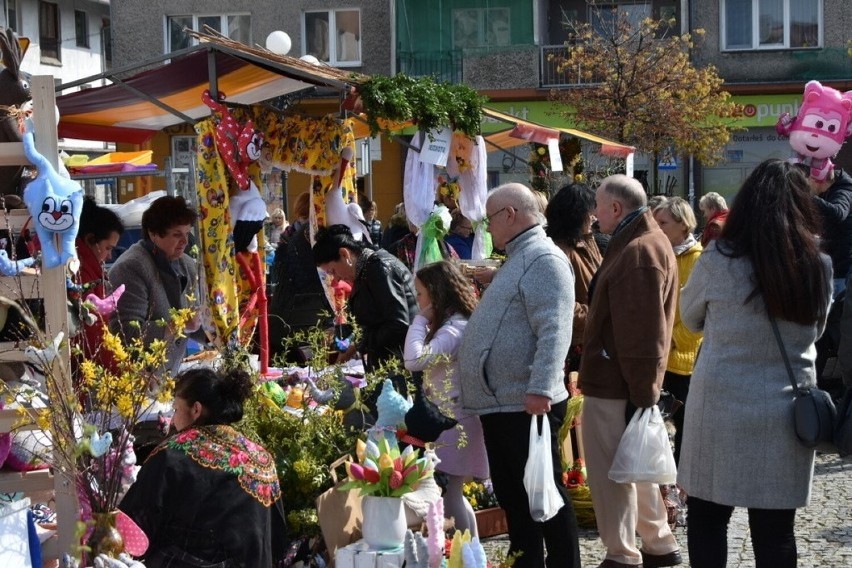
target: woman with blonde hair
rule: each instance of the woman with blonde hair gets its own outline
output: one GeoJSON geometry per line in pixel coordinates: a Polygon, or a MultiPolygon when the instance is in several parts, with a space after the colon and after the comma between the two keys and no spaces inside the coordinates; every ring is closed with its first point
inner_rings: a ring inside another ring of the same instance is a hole
{"type": "MultiPolygon", "coordinates": [[[[673,197],[664,201],[653,210],[655,219],[672,244],[676,258],[680,290],[686,285],[692,271],[703,249],[692,233],[696,227],[696,218],[689,204],[680,197],[673,197]]],[[[702,333],[690,331],[683,323],[680,313],[679,298],[676,313],[663,388],[685,404],[689,391],[690,380],[698,349],[701,343],[702,333]]],[[[672,416],[676,429],[674,453],[675,461],[679,461],[681,444],[683,436],[684,408],[679,408],[672,416]]]]}

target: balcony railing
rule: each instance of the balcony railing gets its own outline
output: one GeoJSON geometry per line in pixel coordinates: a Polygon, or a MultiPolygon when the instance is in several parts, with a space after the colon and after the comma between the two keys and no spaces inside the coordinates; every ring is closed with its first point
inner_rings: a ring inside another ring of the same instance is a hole
{"type": "Polygon", "coordinates": [[[437,52],[398,52],[397,63],[397,70],[411,77],[432,76],[438,81],[457,84],[462,82],[462,50],[452,50],[437,52]]]}
{"type": "Polygon", "coordinates": [[[568,57],[568,48],[563,44],[558,45],[549,45],[541,46],[540,51],[540,86],[544,88],[552,88],[576,86],[593,84],[598,81],[583,78],[582,67],[576,66],[559,70],[560,65],[568,57]]]}

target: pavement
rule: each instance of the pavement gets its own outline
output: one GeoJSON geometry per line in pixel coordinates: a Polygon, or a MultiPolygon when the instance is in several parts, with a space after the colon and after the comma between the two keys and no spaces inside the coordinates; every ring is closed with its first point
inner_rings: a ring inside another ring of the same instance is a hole
{"type": "MultiPolygon", "coordinates": [[[[796,519],[796,534],[800,568],[852,568],[852,459],[817,453],[811,502],[808,507],[799,510],[796,519]]],[[[727,568],[755,568],[755,562],[751,547],[746,509],[736,509],[729,525],[727,568]]],[[[598,538],[596,529],[580,529],[580,542],[582,565],[588,568],[596,568],[605,558],[605,549],[598,538]]],[[[508,550],[508,537],[504,535],[485,539],[483,543],[490,558],[492,552],[508,550]]],[[[674,533],[682,548],[684,559],[683,568],[690,567],[686,552],[686,528],[678,527],[674,533]]]]}

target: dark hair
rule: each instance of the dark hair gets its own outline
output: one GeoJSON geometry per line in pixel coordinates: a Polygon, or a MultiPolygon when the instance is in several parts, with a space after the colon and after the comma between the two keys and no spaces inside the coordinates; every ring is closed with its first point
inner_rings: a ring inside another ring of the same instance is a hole
{"type": "Polygon", "coordinates": [[[453,315],[458,313],[469,319],[477,303],[472,282],[465,277],[458,266],[453,262],[444,260],[424,266],[417,271],[416,276],[426,289],[431,299],[434,318],[426,339],[431,340],[439,328],[453,315]]]}
{"type": "Polygon", "coordinates": [[[769,159],[757,166],[744,182],[735,199],[720,237],[719,251],[730,257],[747,257],[753,265],[755,285],[746,302],[757,296],[762,296],[768,313],[777,318],[805,325],[819,321],[825,317],[830,293],[830,285],[815,235],[820,233],[819,216],[811,196],[807,179],[802,170],[783,160],[769,159]]]}
{"type": "Polygon", "coordinates": [[[190,207],[182,197],[164,196],[154,200],[142,216],[142,234],[147,239],[152,233],[162,237],[172,228],[179,225],[193,225],[198,217],[196,211],[190,207]]]}
{"type": "Polygon", "coordinates": [[[105,207],[99,206],[93,196],[86,196],[83,202],[78,233],[78,236],[85,238],[87,235],[91,234],[96,242],[109,238],[112,233],[123,234],[125,228],[119,216],[113,211],[105,207]]]}
{"type": "Polygon", "coordinates": [[[199,402],[204,410],[195,425],[228,424],[237,422],[243,418],[243,403],[251,395],[253,387],[252,380],[248,373],[240,369],[236,369],[221,373],[209,368],[199,368],[186,371],[178,375],[175,383],[174,396],[186,400],[189,405],[199,402]]]}
{"type": "Polygon", "coordinates": [[[316,266],[330,262],[340,260],[339,248],[347,248],[356,255],[360,255],[365,246],[363,242],[355,240],[350,230],[347,226],[340,224],[320,228],[317,232],[315,238],[315,243],[312,250],[316,266]]]}
{"type": "Polygon", "coordinates": [[[583,183],[572,183],[561,188],[553,197],[548,204],[545,213],[547,224],[546,233],[555,243],[574,247],[583,235],[583,228],[595,208],[595,192],[583,183]]]}

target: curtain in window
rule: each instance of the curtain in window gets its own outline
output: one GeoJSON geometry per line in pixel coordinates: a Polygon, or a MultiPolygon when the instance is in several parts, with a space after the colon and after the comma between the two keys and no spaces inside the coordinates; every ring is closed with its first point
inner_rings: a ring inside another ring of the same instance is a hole
{"type": "Polygon", "coordinates": [[[726,0],[725,5],[725,45],[726,49],[748,48],[752,47],[752,0],[726,0]]]}
{"type": "Polygon", "coordinates": [[[819,24],[818,20],[819,0],[790,0],[790,47],[815,47],[819,45],[819,24]]]}
{"type": "Polygon", "coordinates": [[[759,0],[759,46],[784,45],[784,0],[759,0]]]}

